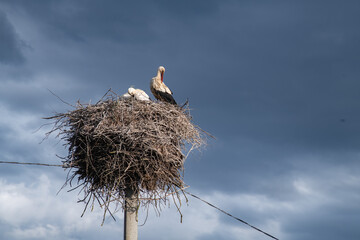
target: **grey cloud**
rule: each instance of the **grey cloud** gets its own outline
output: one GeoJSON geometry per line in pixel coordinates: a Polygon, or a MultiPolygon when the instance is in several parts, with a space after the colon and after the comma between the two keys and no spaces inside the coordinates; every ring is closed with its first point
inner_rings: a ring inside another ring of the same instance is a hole
{"type": "MultiPolygon", "coordinates": [[[[337,236],[349,231],[349,239],[356,239],[358,232],[353,224],[357,219],[358,207],[348,202],[358,200],[351,193],[358,192],[358,188],[352,188],[343,183],[344,175],[326,174],[328,169],[352,169],[348,176],[353,177],[359,168],[358,158],[360,137],[360,113],[359,77],[360,49],[358,45],[360,37],[358,28],[360,4],[356,1],[298,1],[224,1],[179,1],[171,3],[167,1],[109,1],[105,2],[85,1],[3,1],[15,9],[24,11],[28,20],[38,27],[39,39],[31,60],[33,76],[46,78],[44,89],[28,87],[32,82],[13,89],[1,89],[2,102],[14,109],[48,113],[52,111],[44,105],[58,101],[45,88],[49,88],[65,100],[73,104],[79,97],[83,102],[96,101],[110,87],[121,93],[132,84],[147,91],[150,78],[154,75],[159,64],[167,68],[165,81],[173,91],[178,102],[184,102],[189,96],[194,122],[217,137],[200,153],[193,154],[186,162],[185,180],[192,188],[201,189],[205,192],[216,190],[227,193],[262,194],[275,201],[295,203],[301,196],[292,183],[299,178],[315,178],[313,183],[325,188],[330,178],[333,184],[324,194],[328,196],[341,195],[345,197],[334,199],[340,204],[330,204],[323,207],[314,207],[313,211],[300,216],[287,212],[264,212],[259,215],[243,208],[234,210],[240,217],[244,212],[247,219],[262,224],[260,218],[271,219],[275,216],[291,239],[309,239],[324,234],[323,240],[332,238],[320,229],[331,228],[330,235],[337,236]],[[340,215],[344,225],[337,232],[335,223],[330,220],[340,215]]],[[[17,150],[16,145],[10,142],[3,144],[2,150],[10,153],[17,150]]],[[[18,156],[29,155],[31,148],[23,147],[18,156]]],[[[65,107],[60,103],[52,108],[60,112],[65,107]]],[[[222,237],[214,233],[206,239],[222,237]]],[[[15,72],[26,72],[25,68],[20,68],[15,72]]],[[[11,79],[20,79],[15,75],[11,75],[11,79]]],[[[1,137],[2,143],[9,140],[1,137]]]]}
{"type": "Polygon", "coordinates": [[[160,36],[154,32],[161,32],[162,25],[167,25],[166,20],[162,21],[162,17],[176,12],[180,14],[180,19],[184,17],[193,19],[199,16],[210,14],[215,10],[217,5],[214,1],[210,1],[205,4],[199,2],[183,1],[174,4],[167,1],[116,1],[112,0],[99,2],[100,1],[39,1],[31,3],[27,1],[20,1],[7,1],[7,4],[13,7],[23,9],[33,18],[38,20],[37,21],[47,35],[52,37],[54,41],[66,41],[69,39],[82,42],[87,42],[92,39],[102,39],[132,44],[144,44],[153,42],[159,40],[160,36]],[[154,25],[160,18],[159,25],[154,25]]]}
{"type": "Polygon", "coordinates": [[[0,37],[1,41],[0,46],[0,63],[10,65],[17,65],[22,64],[25,60],[24,56],[23,56],[21,47],[22,45],[20,39],[18,38],[12,25],[7,18],[5,13],[4,12],[0,10],[0,37]]]}
{"type": "Polygon", "coordinates": [[[289,219],[288,218],[285,225],[284,223],[284,231],[291,233],[295,236],[292,239],[296,240],[305,239],[313,240],[321,238],[325,239],[334,240],[342,238],[347,239],[355,239],[359,238],[360,234],[357,224],[360,220],[359,214],[360,214],[358,210],[354,211],[355,208],[347,209],[342,206],[332,206],[328,207],[320,207],[317,211],[316,215],[311,214],[311,219],[309,219],[309,212],[305,212],[304,214],[300,214],[289,219]],[[343,224],[346,222],[348,224],[343,224]]]}
{"type": "MultiPolygon", "coordinates": [[[[199,49],[204,49],[199,57],[204,59],[199,67],[206,70],[201,73],[191,72],[186,74],[202,80],[193,82],[193,78],[175,79],[175,83],[186,81],[182,86],[192,86],[187,92],[199,109],[204,109],[209,129],[217,129],[220,133],[238,135],[276,142],[286,145],[290,144],[312,148],[356,148],[360,128],[357,122],[360,116],[358,112],[353,110],[358,108],[360,100],[357,91],[359,84],[357,80],[358,70],[353,64],[360,62],[357,44],[359,37],[359,32],[355,30],[360,19],[353,11],[343,19],[334,17],[340,11],[334,3],[320,9],[320,3],[314,9],[312,4],[278,4],[271,2],[260,7],[256,4],[245,7],[238,4],[233,6],[237,11],[223,17],[223,21],[212,22],[218,35],[212,38],[212,30],[205,31],[205,36],[193,34],[195,43],[203,37],[207,39],[199,49]],[[224,119],[211,118],[215,114],[232,117],[224,119]],[[209,95],[197,95],[198,88],[209,95]],[[350,120],[343,125],[339,120],[343,118],[350,120]],[[225,25],[232,20],[239,20],[232,25],[225,25]],[[203,84],[205,80],[208,84],[203,84]]],[[[180,87],[180,92],[185,90],[180,87]]]]}

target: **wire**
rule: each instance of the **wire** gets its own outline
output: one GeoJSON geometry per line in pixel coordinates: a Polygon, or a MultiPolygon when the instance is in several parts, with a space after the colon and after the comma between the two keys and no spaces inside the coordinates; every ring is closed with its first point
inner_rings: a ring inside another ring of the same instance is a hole
{"type": "MultiPolygon", "coordinates": [[[[231,217],[243,223],[260,232],[274,239],[279,240],[279,239],[252,225],[241,219],[236,217],[229,213],[219,208],[205,200],[187,191],[183,190],[183,192],[205,203],[214,208],[231,217]]],[[[69,168],[70,166],[69,164],[65,164],[59,165],[55,164],[35,163],[16,162],[10,161],[0,161],[0,163],[8,164],[27,165],[34,165],[41,166],[56,167],[69,168]]]]}
{"type": "Polygon", "coordinates": [[[0,161],[0,163],[10,164],[27,165],[33,165],[44,166],[55,167],[59,167],[68,168],[69,166],[65,164],[59,165],[53,164],[37,163],[32,163],[20,162],[4,161],[0,161]]]}
{"type": "Polygon", "coordinates": [[[243,223],[260,232],[274,239],[279,240],[279,239],[271,235],[256,227],[239,218],[238,218],[223,210],[210,203],[205,200],[204,200],[197,196],[187,191],[183,191],[187,194],[205,203],[214,208],[231,217],[243,223]]]}

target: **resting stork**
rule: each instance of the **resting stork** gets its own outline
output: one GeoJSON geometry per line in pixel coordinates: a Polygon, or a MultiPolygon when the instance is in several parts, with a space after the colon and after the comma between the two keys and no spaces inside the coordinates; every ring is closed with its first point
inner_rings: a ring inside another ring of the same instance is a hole
{"type": "Polygon", "coordinates": [[[143,90],[139,89],[135,89],[131,87],[127,90],[129,91],[123,95],[122,96],[123,99],[127,99],[133,97],[137,100],[144,101],[150,101],[150,99],[149,97],[143,90]]]}
{"type": "Polygon", "coordinates": [[[150,85],[151,92],[152,92],[156,99],[160,100],[161,101],[176,105],[178,105],[177,104],[172,95],[172,91],[163,83],[163,78],[165,70],[166,69],[162,66],[161,65],[158,69],[157,74],[156,76],[152,78],[150,85]]]}

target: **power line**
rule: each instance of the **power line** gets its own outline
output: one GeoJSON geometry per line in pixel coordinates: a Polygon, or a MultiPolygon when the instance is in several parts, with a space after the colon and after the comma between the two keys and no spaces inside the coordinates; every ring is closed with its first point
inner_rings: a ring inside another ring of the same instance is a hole
{"type": "Polygon", "coordinates": [[[10,164],[25,165],[31,165],[44,166],[55,167],[59,167],[68,168],[69,166],[64,164],[60,165],[54,164],[36,163],[19,162],[7,161],[0,161],[0,163],[10,164]]]}
{"type": "Polygon", "coordinates": [[[204,200],[197,196],[187,191],[184,191],[184,192],[193,197],[205,203],[214,208],[231,217],[243,223],[260,232],[274,239],[279,240],[279,239],[271,235],[256,227],[239,218],[238,218],[223,210],[210,203],[205,200],[204,200]]]}
{"type": "MultiPolygon", "coordinates": [[[[252,225],[241,219],[236,217],[229,213],[219,208],[205,200],[189,192],[184,190],[185,193],[205,203],[214,208],[231,217],[241,222],[258,231],[276,240],[280,240],[279,239],[252,225]]],[[[0,161],[0,163],[8,164],[27,165],[35,165],[40,166],[57,167],[68,168],[71,166],[68,164],[64,164],[60,165],[56,164],[34,163],[21,162],[5,161],[0,161]]]]}

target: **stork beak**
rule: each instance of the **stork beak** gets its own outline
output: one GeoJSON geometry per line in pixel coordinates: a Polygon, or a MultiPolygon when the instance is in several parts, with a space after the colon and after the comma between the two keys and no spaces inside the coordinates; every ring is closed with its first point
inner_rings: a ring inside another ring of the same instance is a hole
{"type": "Polygon", "coordinates": [[[162,72],[161,75],[161,82],[163,82],[163,78],[164,72],[162,72]]]}

